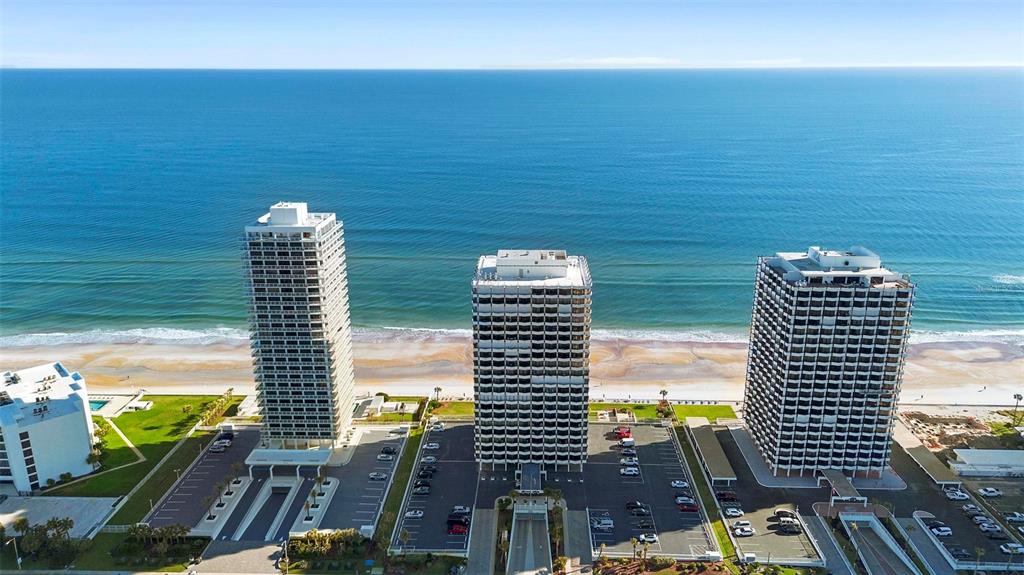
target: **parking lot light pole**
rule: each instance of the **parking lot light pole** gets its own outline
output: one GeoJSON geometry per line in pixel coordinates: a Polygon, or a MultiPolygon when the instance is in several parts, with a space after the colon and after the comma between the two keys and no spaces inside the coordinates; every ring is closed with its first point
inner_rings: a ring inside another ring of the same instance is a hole
{"type": "Polygon", "coordinates": [[[4,544],[12,543],[14,548],[17,566],[20,571],[22,567],[22,561],[17,545],[16,537],[12,537],[8,540],[4,544]]]}

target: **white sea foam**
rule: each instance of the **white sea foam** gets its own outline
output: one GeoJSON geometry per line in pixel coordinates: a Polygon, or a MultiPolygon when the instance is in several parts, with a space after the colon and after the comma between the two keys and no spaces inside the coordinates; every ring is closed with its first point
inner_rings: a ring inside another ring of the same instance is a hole
{"type": "Polygon", "coordinates": [[[991,277],[996,283],[1012,285],[1024,285],[1024,275],[1001,274],[991,277]]]}
{"type": "MultiPolygon", "coordinates": [[[[244,345],[248,343],[248,332],[242,329],[220,327],[200,330],[172,328],[145,328],[121,330],[96,330],[67,333],[35,333],[0,336],[0,347],[20,347],[62,345],[118,344],[211,345],[215,344],[244,345]]],[[[663,330],[594,329],[592,334],[595,341],[616,339],[639,341],[712,343],[746,343],[747,335],[744,331],[688,330],[663,330]]],[[[470,338],[470,329],[380,327],[376,328],[357,328],[353,329],[355,340],[365,342],[385,342],[389,341],[424,342],[470,338]]],[[[1024,347],[1024,329],[989,329],[985,330],[948,331],[913,330],[910,343],[982,342],[1007,344],[1024,347]]]]}

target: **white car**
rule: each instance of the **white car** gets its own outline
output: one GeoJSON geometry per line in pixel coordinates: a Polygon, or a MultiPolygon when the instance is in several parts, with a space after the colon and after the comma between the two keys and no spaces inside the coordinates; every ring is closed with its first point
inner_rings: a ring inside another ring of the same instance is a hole
{"type": "Polygon", "coordinates": [[[404,517],[408,519],[418,519],[424,517],[424,512],[421,510],[410,510],[405,513],[404,517]]]}
{"type": "Polygon", "coordinates": [[[232,445],[232,441],[228,439],[220,439],[213,442],[213,445],[218,446],[229,447],[232,445]]]}
{"type": "Polygon", "coordinates": [[[991,487],[986,487],[978,489],[978,494],[985,497],[1000,497],[1002,494],[1001,490],[991,487]]]}
{"type": "Polygon", "coordinates": [[[1000,546],[1000,551],[1006,554],[1013,555],[1024,554],[1024,545],[1016,543],[1005,543],[1000,546]]]}
{"type": "Polygon", "coordinates": [[[646,533],[638,536],[637,538],[640,543],[658,543],[658,536],[653,533],[646,533]]]}
{"type": "Polygon", "coordinates": [[[433,442],[429,442],[431,443],[426,443],[423,447],[424,450],[436,450],[440,448],[440,447],[439,443],[433,442]]]}
{"type": "Polygon", "coordinates": [[[969,496],[967,494],[960,491],[955,491],[951,490],[945,492],[946,499],[953,501],[964,501],[969,499],[969,496]]]}
{"type": "Polygon", "coordinates": [[[382,481],[387,479],[388,474],[383,472],[373,472],[369,474],[369,479],[375,481],[382,481]]]}
{"type": "Polygon", "coordinates": [[[972,517],[972,521],[977,525],[988,523],[993,523],[993,520],[989,517],[984,515],[980,515],[973,518],[972,517]]]}
{"type": "Polygon", "coordinates": [[[638,468],[634,467],[624,467],[620,468],[619,472],[621,476],[639,476],[640,472],[638,468]]]}
{"type": "Polygon", "coordinates": [[[433,464],[437,462],[437,458],[433,456],[428,456],[421,458],[420,462],[424,464],[433,464]]]}
{"type": "Polygon", "coordinates": [[[998,532],[1002,531],[1002,527],[994,523],[984,523],[979,525],[979,529],[984,533],[989,533],[998,532]]]}
{"type": "Polygon", "coordinates": [[[692,504],[696,503],[694,499],[690,497],[682,496],[677,496],[675,499],[675,504],[678,505],[688,504],[692,504]]]}
{"type": "Polygon", "coordinates": [[[731,517],[733,518],[738,517],[742,517],[744,514],[743,510],[738,508],[733,507],[729,507],[724,510],[725,517],[731,517]]]}
{"type": "Polygon", "coordinates": [[[756,531],[751,527],[741,527],[733,530],[733,534],[738,537],[750,537],[755,535],[756,531]]]}
{"type": "Polygon", "coordinates": [[[472,508],[466,506],[457,505],[452,507],[450,513],[457,514],[468,514],[472,512],[472,508]]]}
{"type": "Polygon", "coordinates": [[[443,422],[439,422],[439,423],[434,424],[431,428],[432,431],[437,432],[442,432],[445,430],[445,426],[443,422]]]}
{"type": "Polygon", "coordinates": [[[938,537],[948,537],[952,536],[952,531],[949,527],[945,526],[938,527],[934,527],[930,529],[931,533],[938,537]]]}
{"type": "Polygon", "coordinates": [[[683,489],[689,489],[689,482],[682,480],[674,480],[670,482],[672,488],[683,489]]]}
{"type": "Polygon", "coordinates": [[[1013,523],[1020,523],[1024,522],[1024,513],[1018,512],[1010,512],[1012,513],[1007,513],[1004,517],[1006,521],[1013,523]]]}
{"type": "Polygon", "coordinates": [[[624,458],[620,458],[619,465],[632,466],[637,466],[639,463],[637,458],[631,457],[626,457],[624,458]]]}
{"type": "Polygon", "coordinates": [[[1018,526],[1017,529],[1018,532],[1022,535],[1024,535],[1024,526],[1018,526]]]}
{"type": "Polygon", "coordinates": [[[394,460],[394,456],[389,454],[383,454],[383,453],[377,455],[377,460],[380,461],[392,461],[394,460]]]}
{"type": "Polygon", "coordinates": [[[734,529],[739,528],[748,527],[752,527],[752,525],[750,521],[744,520],[740,520],[732,523],[732,526],[734,529]]]}

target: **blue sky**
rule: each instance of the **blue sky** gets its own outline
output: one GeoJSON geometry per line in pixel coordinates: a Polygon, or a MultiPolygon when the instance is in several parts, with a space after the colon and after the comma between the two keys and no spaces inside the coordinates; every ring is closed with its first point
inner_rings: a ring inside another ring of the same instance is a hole
{"type": "Polygon", "coordinates": [[[646,2],[567,0],[549,2],[478,0],[445,1],[327,0],[0,0],[1,61],[5,66],[87,68],[381,68],[746,67],[1024,65],[1024,0],[968,1],[919,0],[882,2],[865,0],[781,2],[767,0],[646,2]]]}

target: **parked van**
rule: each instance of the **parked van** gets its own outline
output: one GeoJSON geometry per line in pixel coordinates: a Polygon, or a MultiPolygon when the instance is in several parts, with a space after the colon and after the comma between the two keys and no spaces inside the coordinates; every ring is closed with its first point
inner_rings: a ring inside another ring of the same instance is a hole
{"type": "Polygon", "coordinates": [[[636,443],[635,444],[635,439],[631,437],[620,439],[619,443],[620,447],[629,448],[635,447],[636,443]]]}
{"type": "Polygon", "coordinates": [[[591,525],[592,529],[600,531],[610,531],[614,529],[614,524],[613,520],[609,517],[599,517],[591,519],[591,525]]]}

